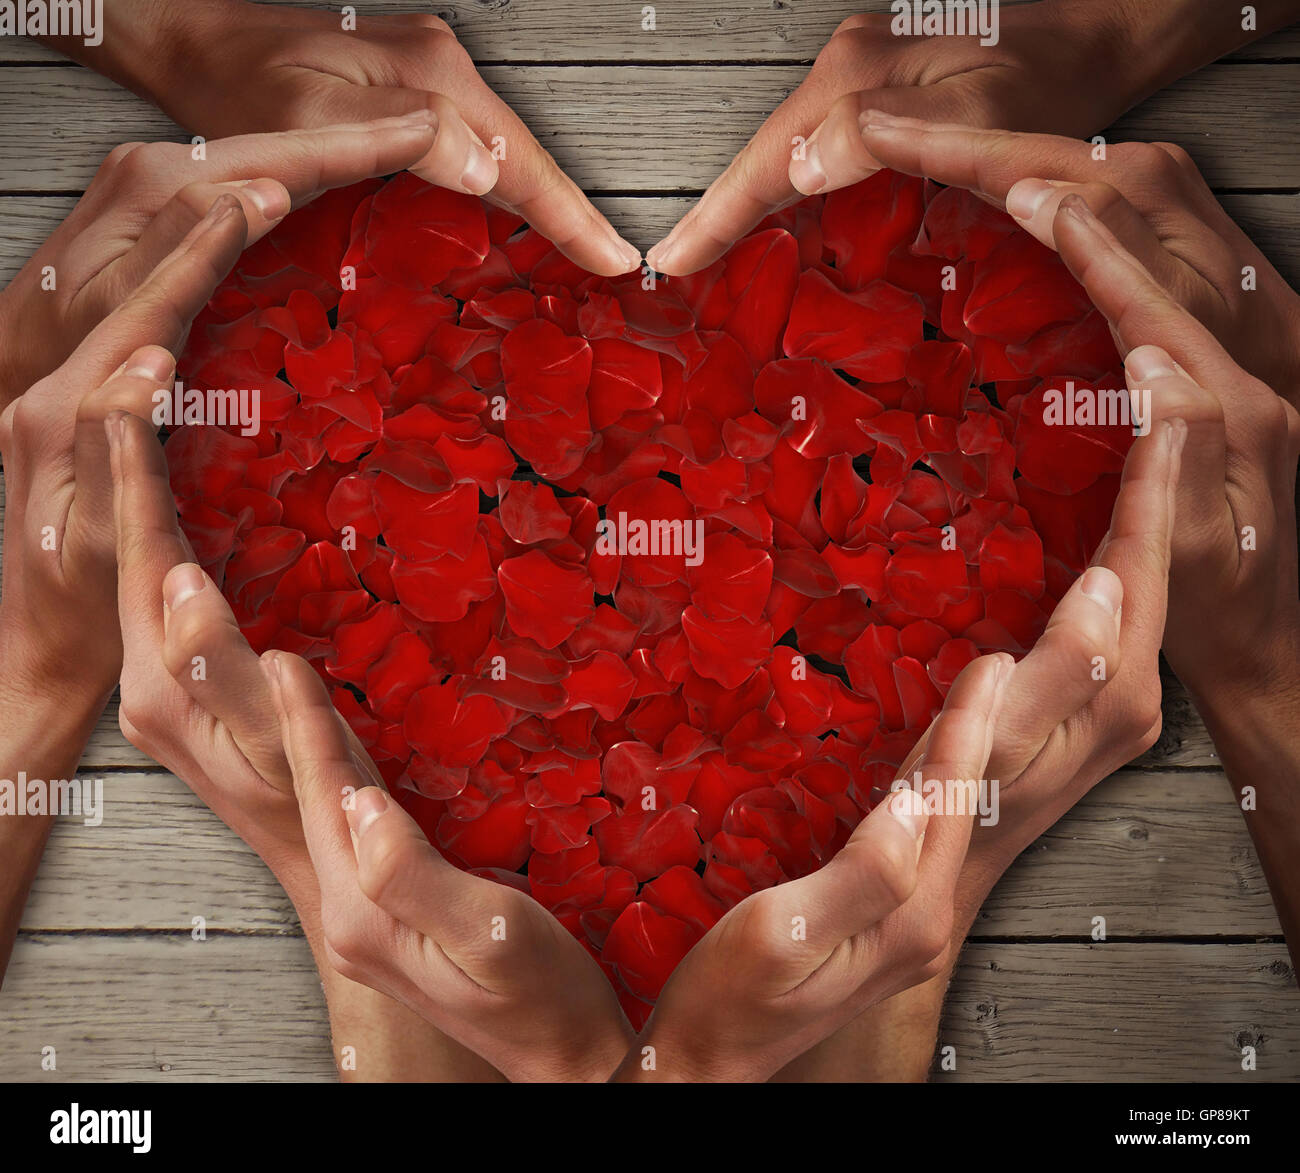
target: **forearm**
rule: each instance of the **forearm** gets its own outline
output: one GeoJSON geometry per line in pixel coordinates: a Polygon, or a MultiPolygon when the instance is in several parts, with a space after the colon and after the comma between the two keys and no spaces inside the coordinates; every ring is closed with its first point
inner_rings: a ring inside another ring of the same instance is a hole
{"type": "Polygon", "coordinates": [[[937,1041],[940,1018],[950,976],[948,972],[876,1004],[828,1038],[803,1054],[772,1077],[772,1082],[924,1082],[928,1077],[937,1041]]]}
{"type": "Polygon", "coordinates": [[[83,698],[70,695],[47,699],[16,686],[0,695],[0,836],[0,982],[4,975],[31,887],[57,812],[51,809],[51,798],[58,802],[49,781],[72,779],[106,697],[83,698]]]}
{"type": "Polygon", "coordinates": [[[486,1061],[440,1031],[410,1009],[386,995],[340,975],[327,958],[321,926],[319,888],[309,860],[286,858],[274,859],[273,869],[293,901],[320,975],[330,1020],[334,1059],[344,1082],[498,1082],[504,1078],[486,1061]]]}
{"type": "MultiPolygon", "coordinates": [[[[1300,19],[1300,0],[1256,0],[1254,29],[1243,28],[1242,5],[1205,0],[1108,0],[1105,17],[1114,41],[1107,59],[1114,63],[1128,62],[1132,67],[1124,84],[1124,108],[1129,108],[1190,73],[1254,41],[1279,30],[1300,19]]],[[[1085,17],[1099,9],[1098,0],[1068,0],[1069,6],[1085,17]]]]}
{"type": "Polygon", "coordinates": [[[187,61],[205,30],[215,20],[229,17],[230,12],[240,7],[244,0],[105,0],[102,37],[97,45],[86,45],[84,36],[41,36],[36,39],[114,81],[162,108],[172,87],[183,85],[187,61]]]}
{"type": "Polygon", "coordinates": [[[1198,708],[1211,735],[1252,837],[1296,971],[1300,974],[1300,677],[1280,687],[1258,687],[1252,694],[1231,696],[1204,694],[1196,697],[1198,708]]]}

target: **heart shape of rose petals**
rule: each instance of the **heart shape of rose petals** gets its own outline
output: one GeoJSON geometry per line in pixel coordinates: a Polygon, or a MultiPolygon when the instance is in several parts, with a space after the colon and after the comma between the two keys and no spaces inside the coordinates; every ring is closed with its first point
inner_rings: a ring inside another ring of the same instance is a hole
{"type": "Polygon", "coordinates": [[[255,649],[281,648],[309,658],[396,794],[442,852],[460,866],[532,894],[589,948],[639,1027],[676,963],[727,909],[753,892],[820,868],[880,796],[963,666],[984,651],[1026,652],[1106,529],[1130,431],[1045,423],[1046,391],[1065,385],[1123,387],[1107,325],[1054,254],[969,194],[886,172],[771,217],[709,269],[687,279],[599,278],[580,271],[515,216],[405,175],[326,194],[248,251],[196,323],[181,368],[190,388],[260,390],[261,427],[180,425],[166,447],[182,525],[255,649]]]}

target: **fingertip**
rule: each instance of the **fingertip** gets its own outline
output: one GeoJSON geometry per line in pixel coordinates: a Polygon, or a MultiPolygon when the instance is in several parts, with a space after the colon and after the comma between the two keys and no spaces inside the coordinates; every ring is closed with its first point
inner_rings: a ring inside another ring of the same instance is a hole
{"type": "Polygon", "coordinates": [[[464,190],[470,194],[481,196],[485,195],[497,185],[500,175],[498,162],[470,130],[470,142],[465,167],[459,181],[464,190]]]}
{"type": "Polygon", "coordinates": [[[203,570],[196,563],[182,563],[171,567],[164,579],[162,589],[165,605],[174,611],[199,594],[205,589],[209,580],[203,570]]]}
{"type": "Polygon", "coordinates": [[[116,409],[107,413],[104,419],[103,424],[110,454],[110,466],[115,481],[120,479],[120,464],[118,458],[124,432],[126,413],[120,410],[116,409]]]}
{"type": "Polygon", "coordinates": [[[346,810],[346,818],[353,833],[359,841],[376,821],[385,815],[390,807],[390,801],[387,794],[378,786],[366,786],[357,790],[346,810]]]}
{"type": "Polygon", "coordinates": [[[903,826],[910,836],[918,841],[923,837],[928,820],[928,814],[925,803],[921,795],[909,785],[903,784],[890,795],[886,802],[887,811],[894,820],[903,826]]]}
{"type": "Polygon", "coordinates": [[[1099,606],[1109,615],[1117,619],[1123,602],[1124,589],[1122,581],[1116,573],[1106,566],[1094,565],[1089,567],[1080,580],[1080,594],[1099,606]]]}
{"type": "Polygon", "coordinates": [[[825,189],[829,180],[822,158],[821,149],[816,133],[804,144],[802,154],[796,153],[790,162],[789,177],[792,185],[800,194],[809,196],[817,194],[825,189]]]}
{"type": "Polygon", "coordinates": [[[1175,362],[1166,350],[1156,345],[1145,344],[1132,349],[1124,361],[1125,369],[1131,381],[1141,383],[1175,375],[1177,371],[1175,362]]]}
{"type": "Polygon", "coordinates": [[[120,370],[121,376],[142,378],[155,383],[162,384],[170,381],[176,367],[176,361],[171,352],[164,347],[152,344],[135,350],[120,370]]]}
{"type": "Polygon", "coordinates": [[[1008,191],[1005,201],[1005,208],[1008,214],[1021,223],[1032,220],[1046,201],[1053,193],[1053,186],[1045,180],[1037,178],[1025,178],[1016,182],[1008,191]]]}

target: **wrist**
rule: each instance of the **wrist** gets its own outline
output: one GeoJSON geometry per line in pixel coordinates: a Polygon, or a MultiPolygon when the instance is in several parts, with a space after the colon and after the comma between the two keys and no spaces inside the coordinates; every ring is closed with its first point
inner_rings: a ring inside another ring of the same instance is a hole
{"type": "Polygon", "coordinates": [[[5,672],[0,675],[0,710],[8,715],[2,724],[8,743],[39,744],[60,748],[87,740],[116,685],[116,673],[112,681],[101,680],[89,673],[74,673],[70,668],[71,660],[61,660],[25,646],[25,641],[0,617],[0,640],[6,648],[5,672]]]}
{"type": "Polygon", "coordinates": [[[1278,625],[1271,625],[1243,639],[1234,641],[1231,648],[1218,655],[1170,663],[1185,688],[1218,746],[1221,739],[1230,744],[1242,740],[1241,731],[1251,729],[1257,733],[1297,723],[1296,696],[1300,694],[1300,611],[1278,625]]]}
{"type": "Polygon", "coordinates": [[[79,37],[37,38],[122,85],[166,111],[168,98],[184,85],[196,62],[213,43],[219,23],[244,4],[244,0],[113,0],[104,6],[104,25],[101,44],[89,47],[79,37]]]}

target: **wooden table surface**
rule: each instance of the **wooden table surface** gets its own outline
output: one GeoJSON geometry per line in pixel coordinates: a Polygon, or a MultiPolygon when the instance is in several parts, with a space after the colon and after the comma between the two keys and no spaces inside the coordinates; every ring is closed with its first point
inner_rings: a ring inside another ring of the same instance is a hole
{"type": "MultiPolygon", "coordinates": [[[[1300,998],[1263,876],[1208,737],[1177,683],[1166,686],[1164,735],[1151,753],[1107,781],[1021,858],[988,902],[960,963],[939,1042],[956,1048],[957,1080],[1300,1080],[1300,998]],[[1093,917],[1106,917],[1107,940],[1091,940],[1093,917]],[[1256,1049],[1256,1071],[1242,1071],[1244,1047],[1256,1049]]],[[[71,821],[57,826],[37,881],[0,1001],[0,1080],[334,1079],[319,985],[291,906],[260,861],[174,778],[128,745],[118,730],[114,702],[91,740],[80,774],[107,778],[106,820],[93,830],[71,821]],[[41,1071],[41,1048],[57,1047],[58,1071],[41,1071]],[[191,940],[192,917],[206,918],[207,941],[191,940]]],[[[641,4],[623,0],[460,0],[440,7],[497,90],[635,245],[653,244],[800,80],[839,20],[885,0],[667,0],[657,5],[657,31],[641,31],[641,4]]],[[[1300,28],[1270,38],[1171,87],[1125,117],[1107,137],[1178,141],[1191,152],[1226,205],[1292,283],[1300,283],[1300,28]]],[[[102,78],[24,40],[0,40],[0,281],[7,282],[74,202],[107,152],[122,140],[187,139],[154,109],[102,78]]],[[[362,4],[363,10],[416,11],[419,3],[362,4]]]]}

